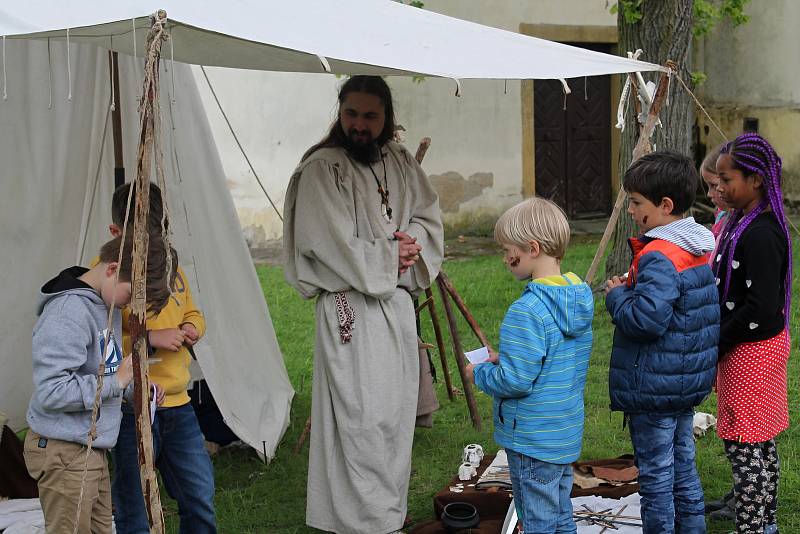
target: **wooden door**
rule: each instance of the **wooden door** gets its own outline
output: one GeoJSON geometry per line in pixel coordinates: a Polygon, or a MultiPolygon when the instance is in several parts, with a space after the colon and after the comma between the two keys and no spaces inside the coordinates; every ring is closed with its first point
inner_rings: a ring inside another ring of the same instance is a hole
{"type": "Polygon", "coordinates": [[[564,104],[564,96],[561,82],[554,80],[538,80],[534,82],[534,121],[536,194],[554,201],[562,207],[569,218],[590,218],[607,216],[611,209],[611,141],[610,137],[611,119],[610,80],[608,76],[586,77],[584,91],[584,79],[575,79],[568,81],[573,92],[566,97],[566,110],[564,104]]]}

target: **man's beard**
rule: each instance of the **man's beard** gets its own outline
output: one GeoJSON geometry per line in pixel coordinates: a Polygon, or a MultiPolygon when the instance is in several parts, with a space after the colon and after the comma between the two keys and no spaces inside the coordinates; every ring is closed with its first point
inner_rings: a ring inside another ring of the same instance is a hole
{"type": "Polygon", "coordinates": [[[350,129],[344,137],[344,147],[353,158],[357,161],[364,164],[372,163],[380,159],[380,147],[377,141],[372,137],[370,132],[366,131],[359,132],[354,129],[350,129]],[[356,140],[356,135],[367,133],[366,138],[356,140]]]}

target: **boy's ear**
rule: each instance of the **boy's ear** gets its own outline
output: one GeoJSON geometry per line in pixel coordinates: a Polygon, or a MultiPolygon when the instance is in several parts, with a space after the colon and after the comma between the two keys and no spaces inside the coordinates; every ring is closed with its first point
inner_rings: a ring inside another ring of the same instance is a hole
{"type": "Polygon", "coordinates": [[[105,273],[106,276],[110,278],[111,277],[115,276],[118,270],[118,266],[119,266],[118,262],[111,262],[106,264],[105,273]]]}
{"type": "Polygon", "coordinates": [[[671,198],[667,197],[663,197],[661,203],[659,207],[666,212],[665,213],[666,215],[671,214],[674,208],[674,204],[671,198]]]}
{"type": "Polygon", "coordinates": [[[540,242],[533,240],[532,240],[528,242],[528,246],[529,245],[531,250],[530,251],[531,256],[535,258],[539,256],[541,252],[540,242]]]}
{"type": "Polygon", "coordinates": [[[122,233],[122,229],[117,225],[113,223],[109,225],[109,231],[112,237],[115,238],[119,237],[122,233]]]}

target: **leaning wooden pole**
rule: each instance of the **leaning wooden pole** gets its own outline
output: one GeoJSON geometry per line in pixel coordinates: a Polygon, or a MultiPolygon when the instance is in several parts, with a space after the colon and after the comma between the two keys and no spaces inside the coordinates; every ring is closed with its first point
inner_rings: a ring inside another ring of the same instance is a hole
{"type": "Polygon", "coordinates": [[[449,294],[442,279],[441,275],[436,279],[439,289],[443,306],[447,319],[455,354],[456,363],[460,374],[471,418],[474,426],[478,431],[482,431],[482,425],[471,383],[466,374],[466,365],[464,353],[459,334],[456,319],[451,306],[449,294]]]}
{"type": "MultiPolygon", "coordinates": [[[[650,138],[656,125],[661,108],[666,98],[669,85],[669,74],[663,73],[660,79],[645,123],[640,132],[639,138],[633,152],[632,162],[651,151],[650,138]]],[[[593,281],[600,262],[604,255],[625,201],[625,190],[620,187],[611,215],[589,269],[585,278],[586,283],[591,285],[593,281]]],[[[677,66],[669,60],[665,66],[673,71],[677,71],[677,66]]]]}
{"type": "Polygon", "coordinates": [[[123,147],[122,136],[121,115],[119,74],[118,55],[116,51],[108,50],[109,60],[110,85],[113,89],[112,99],[112,136],[114,151],[114,185],[115,189],[119,187],[125,183],[125,170],[123,161],[123,147]]]}
{"type": "Polygon", "coordinates": [[[478,339],[485,347],[491,351],[492,349],[491,345],[488,339],[482,331],[474,317],[468,309],[465,303],[457,291],[452,283],[444,272],[440,272],[439,277],[443,285],[461,313],[478,339]]]}
{"type": "Polygon", "coordinates": [[[147,38],[142,99],[140,103],[140,128],[135,181],[136,193],[133,232],[132,294],[129,328],[133,345],[134,401],[141,485],[151,534],[164,534],[164,521],[158,483],[154,467],[154,456],[149,398],[150,388],[147,371],[146,314],[146,290],[147,252],[149,244],[148,217],[149,208],[150,176],[153,163],[155,114],[159,113],[158,88],[159,65],[161,45],[168,38],[165,32],[166,12],[160,11],[153,17],[153,24],[147,38]]]}
{"type": "Polygon", "coordinates": [[[430,299],[429,311],[442,367],[442,372],[444,377],[449,400],[453,401],[455,397],[448,365],[445,346],[440,323],[436,311],[432,290],[428,287],[425,291],[427,299],[430,299]]]}

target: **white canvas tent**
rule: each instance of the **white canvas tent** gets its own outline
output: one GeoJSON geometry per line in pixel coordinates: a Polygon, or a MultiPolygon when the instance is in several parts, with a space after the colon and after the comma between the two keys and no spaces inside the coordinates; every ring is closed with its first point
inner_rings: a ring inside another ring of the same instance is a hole
{"type": "Polygon", "coordinates": [[[4,205],[0,212],[0,271],[2,278],[0,333],[0,405],[20,427],[30,391],[30,338],[37,287],[60,267],[90,259],[105,236],[112,170],[108,106],[110,95],[106,49],[119,50],[126,167],[131,178],[137,125],[135,102],[141,80],[141,55],[151,12],[166,9],[172,40],[162,49],[162,113],[166,127],[164,143],[174,233],[181,260],[210,326],[205,339],[197,348],[199,362],[229,425],[247,442],[271,457],[286,426],[292,393],[268,313],[251,265],[194,82],[184,63],[267,70],[345,74],[421,75],[451,78],[557,79],[637,71],[664,70],[658,66],[576,48],[490,28],[385,0],[200,1],[186,0],[96,2],[89,0],[67,2],[29,0],[10,9],[0,5],[0,34],[3,38],[3,91],[9,98],[0,102],[0,196],[4,205]],[[176,63],[168,76],[164,71],[173,57],[176,63]]]}

